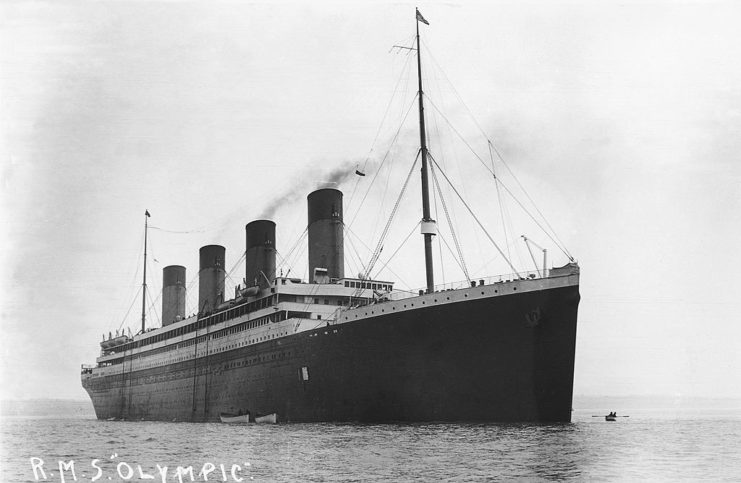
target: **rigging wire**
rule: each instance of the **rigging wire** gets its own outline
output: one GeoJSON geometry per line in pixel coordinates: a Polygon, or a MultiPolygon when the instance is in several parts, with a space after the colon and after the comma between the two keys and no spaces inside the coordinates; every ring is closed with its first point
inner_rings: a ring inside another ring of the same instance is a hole
{"type": "MultiPolygon", "coordinates": [[[[442,74],[460,103],[464,106],[471,119],[492,148],[493,148],[499,159],[504,165],[515,180],[517,184],[553,234],[553,237],[541,226],[529,212],[526,212],[546,234],[557,247],[573,262],[574,258],[568,251],[565,246],[561,241],[556,232],[525,189],[505,161],[501,154],[491,140],[487,135],[468,106],[457,91],[445,72],[437,62],[428,48],[427,51],[433,63],[442,74]]],[[[461,135],[451,126],[451,127],[467,145],[468,145],[461,135]]],[[[510,195],[525,209],[510,191],[510,195]]],[[[433,107],[439,111],[433,102],[433,107]]],[[[447,122],[450,124],[446,117],[443,115],[447,122]]]]}
{"type": "MultiPolygon", "coordinates": [[[[556,232],[551,233],[543,227],[536,217],[525,207],[506,185],[497,177],[493,178],[500,184],[522,209],[532,220],[572,262],[574,259],[562,244],[554,238],[556,232]]],[[[427,96],[428,101],[433,107],[446,121],[453,131],[458,135],[461,140],[469,149],[489,173],[494,174],[484,161],[456,129],[452,125],[445,115],[440,111],[432,100],[427,96]]],[[[537,211],[549,227],[550,227],[540,211],[537,211]]],[[[528,195],[528,198],[536,209],[537,207],[528,195]]],[[[518,184],[524,193],[524,189],[518,181],[518,184]]],[[[494,151],[498,153],[495,146],[492,144],[494,151]]],[[[509,172],[514,175],[508,167],[509,172]]]]}
{"type": "MultiPolygon", "coordinates": [[[[156,293],[157,295],[154,300],[159,301],[162,293],[162,287],[156,282],[157,278],[153,277],[147,281],[147,294],[152,301],[152,293],[156,293]]],[[[156,236],[149,236],[149,250],[152,270],[155,268],[155,264],[159,265],[159,262],[154,254],[157,253],[156,244],[158,241],[156,236]]],[[[147,313],[149,317],[149,312],[154,311],[153,303],[148,310],[147,313]]]]}
{"type": "Polygon", "coordinates": [[[286,258],[281,257],[285,260],[283,261],[288,261],[298,247],[301,242],[308,232],[308,225],[299,236],[296,241],[290,248],[288,252],[285,257],[286,258]]]}
{"type": "Polygon", "coordinates": [[[466,268],[465,266],[461,264],[462,260],[460,261],[457,259],[450,246],[443,236],[439,236],[442,240],[442,242],[446,247],[454,260],[458,265],[464,273],[466,275],[466,279],[469,284],[471,283],[471,280],[467,273],[466,268]]]}
{"type": "Polygon", "coordinates": [[[460,103],[465,108],[471,119],[484,137],[484,138],[488,140],[488,137],[483,129],[478,122],[476,118],[468,106],[464,101],[447,75],[438,62],[437,62],[430,49],[427,49],[427,53],[428,53],[433,63],[442,74],[444,78],[460,103]]]}
{"type": "Polygon", "coordinates": [[[421,224],[421,220],[414,225],[409,233],[397,248],[387,260],[381,268],[376,272],[376,277],[380,276],[380,275],[390,262],[406,243],[412,235],[421,224]]]}
{"type": "Polygon", "coordinates": [[[398,138],[402,128],[411,110],[414,106],[414,101],[418,98],[415,96],[406,112],[402,121],[393,138],[389,147],[373,177],[360,203],[356,212],[348,226],[352,226],[358,215],[360,211],[359,209],[364,203],[380,171],[388,157],[389,154],[393,146],[398,138]]]}
{"type": "Polygon", "coordinates": [[[193,288],[198,280],[199,278],[199,273],[195,273],[197,274],[191,278],[191,279],[186,286],[186,312],[189,312],[197,314],[197,309],[194,313],[193,310],[194,304],[197,308],[197,299],[195,303],[191,294],[194,292],[193,288]]]}
{"type": "Polygon", "coordinates": [[[129,308],[123,318],[117,330],[121,329],[129,314],[134,305],[137,301],[138,296],[142,289],[141,285],[139,288],[133,299],[129,308]]]}
{"type": "MultiPolygon", "coordinates": [[[[442,242],[438,236],[438,251],[440,259],[440,265],[439,263],[442,283],[445,284],[445,267],[442,246],[442,242]]],[[[432,189],[433,200],[433,204],[435,211],[435,220],[439,219],[437,196],[437,192],[432,189]]],[[[433,123],[437,135],[436,138],[439,142],[442,138],[440,132],[438,120],[435,116],[432,116],[432,125],[433,123]]],[[[432,138],[427,131],[427,139],[431,140],[432,138]]],[[[441,144],[440,149],[442,154],[444,151],[441,144]]],[[[427,76],[434,80],[435,76],[427,76]]],[[[440,158],[444,165],[444,158],[440,158]]],[[[430,143],[428,141],[428,149],[430,143]]],[[[432,171],[431,166],[429,171],[432,171]]]]}
{"type": "Polygon", "coordinates": [[[201,229],[182,231],[170,230],[155,226],[150,226],[147,228],[160,231],[173,234],[186,234],[201,233],[205,233],[205,229],[201,229]]]}
{"type": "MultiPolygon", "coordinates": [[[[440,127],[437,116],[433,115],[431,116],[437,135],[435,138],[440,145],[440,150],[438,154],[440,162],[444,169],[449,169],[444,155],[446,151],[450,152],[452,158],[453,166],[457,172],[457,176],[460,181],[463,194],[468,198],[466,187],[466,178],[461,171],[461,167],[462,163],[460,162],[457,154],[457,150],[453,148],[451,143],[447,146],[447,150],[443,149],[443,140],[448,140],[440,134],[440,127]]],[[[428,75],[428,77],[434,85],[437,93],[443,91],[438,75],[428,75]]],[[[451,206],[451,218],[456,226],[460,226],[456,211],[455,206],[451,206]]],[[[478,236],[478,231],[474,231],[479,249],[481,248],[478,236]]],[[[424,45],[426,53],[430,54],[426,44],[424,45]]],[[[425,64],[430,68],[433,67],[429,64],[425,64]]],[[[434,139],[427,135],[428,139],[434,139]]],[[[432,114],[436,113],[433,109],[432,114]]]]}
{"type": "Polygon", "coordinates": [[[241,266],[242,262],[246,259],[246,251],[243,251],[239,259],[233,265],[231,269],[227,272],[226,271],[226,275],[231,281],[231,276],[239,266],[241,266]]]}
{"type": "Polygon", "coordinates": [[[154,306],[155,306],[156,301],[158,301],[160,297],[159,294],[155,300],[152,299],[151,294],[150,292],[146,292],[150,302],[150,306],[148,311],[150,314],[153,313],[155,314],[155,318],[157,322],[157,325],[161,326],[161,322],[157,313],[154,306]]]}
{"type": "MultiPolygon", "coordinates": [[[[143,255],[143,247],[144,233],[142,232],[137,245],[138,254],[134,263],[132,280],[129,285],[130,289],[130,295],[125,299],[122,298],[121,301],[128,300],[129,296],[135,302],[141,289],[141,285],[138,281],[139,270],[141,265],[140,261],[143,255]]],[[[108,325],[109,329],[114,326],[116,318],[116,314],[112,312],[108,325]]],[[[118,329],[121,328],[126,319],[126,315],[120,323],[118,329]]]]}
{"type": "MultiPolygon", "coordinates": [[[[397,278],[399,282],[409,287],[411,286],[399,275],[390,268],[388,268],[389,272],[397,278]]],[[[348,232],[354,237],[370,252],[372,250],[365,243],[358,235],[353,232],[348,232]]],[[[388,264],[390,260],[388,260],[384,263],[388,264]]],[[[417,224],[421,223],[421,221],[417,224]]],[[[361,262],[361,266],[363,265],[361,262]]],[[[379,271],[378,273],[380,273],[380,269],[379,271]]]]}
{"type": "Polygon", "coordinates": [[[378,226],[385,218],[385,212],[387,201],[387,196],[393,172],[393,157],[389,159],[390,163],[383,168],[386,170],[385,183],[384,183],[380,198],[380,206],[375,210],[376,214],[372,229],[370,231],[370,235],[369,239],[375,239],[377,232],[378,226]]]}
{"type": "MultiPolygon", "coordinates": [[[[306,260],[304,257],[305,253],[308,249],[308,243],[303,243],[299,244],[299,249],[293,253],[293,259],[289,259],[289,270],[295,269],[293,268],[299,265],[299,260],[306,260]]],[[[301,238],[302,242],[306,240],[308,235],[308,230],[305,235],[301,238]]],[[[305,276],[308,269],[308,265],[305,265],[304,272],[305,276]]]]}
{"type": "MultiPolygon", "coordinates": [[[[523,261],[520,244],[520,238],[514,235],[515,232],[510,211],[509,206],[506,202],[506,198],[505,198],[502,205],[505,215],[504,219],[505,221],[505,225],[508,226],[509,232],[508,236],[509,238],[506,242],[508,248],[513,246],[516,257],[519,262],[519,266],[524,266],[526,265],[523,261]]],[[[495,185],[499,185],[496,182],[495,185]]]]}
{"type": "Polygon", "coordinates": [[[431,172],[433,180],[433,185],[437,188],[441,202],[451,233],[458,254],[459,264],[468,282],[470,283],[470,276],[466,266],[461,247],[457,236],[446,204],[434,169],[433,170],[431,165],[431,172]]]}
{"type": "MultiPolygon", "coordinates": [[[[402,79],[408,76],[408,72],[410,63],[411,56],[408,56],[401,70],[393,91],[392,95],[388,103],[371,145],[371,147],[363,163],[363,168],[362,172],[365,172],[365,169],[373,151],[382,129],[401,84],[402,79]]],[[[356,191],[361,179],[357,179],[352,192],[348,200],[348,206],[350,206],[353,200],[356,191]]]]}
{"type": "MultiPolygon", "coordinates": [[[[442,248],[442,242],[438,237],[438,250],[440,257],[440,269],[442,277],[442,283],[445,284],[445,275],[443,255],[442,248]]],[[[437,202],[437,192],[433,189],[433,205],[435,209],[435,220],[439,219],[438,209],[437,202]]]]}
{"type": "Polygon", "coordinates": [[[487,140],[492,147],[500,160],[504,165],[515,180],[517,184],[531,203],[558,241],[557,244],[550,236],[547,231],[546,233],[557,246],[566,254],[570,261],[574,262],[574,257],[570,254],[563,244],[555,231],[530,196],[503,158],[498,150],[491,140],[487,140]]]}
{"type": "Polygon", "coordinates": [[[235,288],[239,286],[241,282],[235,282],[232,276],[238,267],[241,266],[242,261],[246,259],[246,251],[244,251],[241,256],[228,272],[226,272],[225,277],[225,282],[228,280],[231,284],[228,292],[227,291],[226,283],[225,283],[223,297],[223,301],[227,301],[227,293],[232,291],[235,291],[235,299],[237,295],[235,288]]]}
{"type": "Polygon", "coordinates": [[[359,270],[353,272],[359,274],[365,273],[365,266],[362,261],[363,259],[358,250],[356,246],[353,242],[352,236],[356,235],[351,231],[349,227],[345,227],[346,232],[348,236],[346,238],[348,241],[352,250],[348,253],[353,254],[357,257],[357,260],[353,260],[354,262],[356,261],[359,269],[359,270]]]}
{"type": "Polygon", "coordinates": [[[386,225],[379,239],[378,243],[366,270],[366,278],[368,277],[378,259],[383,248],[383,243],[388,233],[388,231],[402,199],[405,193],[417,162],[421,153],[421,148],[417,154],[409,172],[406,178],[400,193],[390,215],[386,225]]]}
{"type": "MultiPolygon", "coordinates": [[[[380,205],[374,210],[376,214],[370,232],[369,240],[375,240],[378,232],[379,224],[383,223],[386,217],[386,206],[388,202],[387,195],[391,180],[394,176],[394,153],[393,149],[395,145],[395,141],[389,145],[389,158],[385,164],[379,167],[379,171],[378,175],[386,179],[380,197],[380,205]]],[[[412,62],[415,58],[412,54],[415,39],[415,35],[411,35],[409,41],[411,47],[405,47],[396,46],[391,48],[390,53],[396,47],[400,47],[397,53],[403,49],[407,49],[405,59],[404,69],[400,77],[401,87],[399,94],[400,102],[395,103],[399,108],[397,113],[395,113],[395,121],[400,127],[404,125],[409,109],[405,109],[404,99],[408,97],[411,78],[411,70],[412,62]]],[[[417,92],[416,87],[413,91],[412,106],[416,98],[417,92]]],[[[399,84],[397,81],[397,89],[399,84]]]]}
{"type": "Polygon", "coordinates": [[[277,254],[281,257],[282,261],[281,263],[287,266],[288,271],[292,270],[294,265],[297,263],[298,259],[292,260],[292,257],[296,256],[297,253],[296,250],[302,243],[308,233],[308,227],[305,227],[303,231],[299,236],[296,241],[291,247],[285,257],[284,257],[276,251],[277,254]]]}
{"type": "Polygon", "coordinates": [[[502,256],[513,271],[516,275],[518,273],[516,268],[512,264],[510,260],[505,256],[501,249],[488,232],[469,206],[449,179],[445,173],[440,167],[434,157],[430,156],[434,164],[438,169],[442,175],[459,198],[463,204],[469,212],[474,218],[479,226],[484,232],[489,239],[502,256]]]}
{"type": "MultiPolygon", "coordinates": [[[[502,221],[502,225],[504,236],[505,241],[508,240],[507,229],[506,225],[503,205],[501,195],[501,191],[499,187],[499,183],[496,182],[497,177],[495,170],[494,159],[490,143],[488,143],[491,165],[491,169],[492,175],[495,179],[495,185],[499,207],[500,213],[500,217],[502,221]]],[[[506,246],[508,257],[511,258],[510,246],[509,243],[505,243],[506,246]]]]}

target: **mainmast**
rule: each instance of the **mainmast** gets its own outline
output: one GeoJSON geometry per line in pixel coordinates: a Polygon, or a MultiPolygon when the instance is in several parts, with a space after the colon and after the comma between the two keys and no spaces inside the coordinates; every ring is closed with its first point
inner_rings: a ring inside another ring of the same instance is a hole
{"type": "Polygon", "coordinates": [[[421,67],[421,55],[419,29],[419,22],[430,25],[416,8],[416,36],[417,44],[418,84],[420,137],[421,160],[422,164],[421,170],[422,200],[423,215],[421,225],[421,232],[424,238],[427,293],[434,293],[434,280],[432,250],[432,237],[437,234],[435,220],[430,218],[429,188],[428,175],[426,135],[424,113],[422,80],[421,67]]]}
{"type": "Polygon", "coordinates": [[[145,320],[146,316],[145,312],[146,308],[146,279],[147,257],[147,241],[148,223],[148,219],[150,216],[148,210],[145,210],[145,228],[144,251],[144,258],[142,299],[141,332],[144,333],[145,329],[145,320]]]}

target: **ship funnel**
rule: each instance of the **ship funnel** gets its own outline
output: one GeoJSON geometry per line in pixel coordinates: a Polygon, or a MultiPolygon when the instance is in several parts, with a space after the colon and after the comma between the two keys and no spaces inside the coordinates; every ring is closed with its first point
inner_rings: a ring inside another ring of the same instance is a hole
{"type": "Polygon", "coordinates": [[[246,272],[245,281],[247,287],[258,286],[263,289],[269,287],[275,278],[276,274],[276,250],[275,223],[269,220],[255,220],[245,226],[246,236],[246,272]]]}
{"type": "Polygon", "coordinates": [[[163,268],[162,314],[162,323],[163,327],[171,324],[176,321],[183,319],[185,315],[186,285],[186,268],[178,265],[173,265],[163,268]]]}
{"type": "Polygon", "coordinates": [[[210,245],[200,248],[199,279],[199,294],[198,311],[200,315],[207,314],[214,311],[216,307],[224,301],[225,277],[225,247],[217,245],[210,245]]]}
{"type": "Polygon", "coordinates": [[[327,283],[334,279],[344,278],[343,201],[343,195],[341,191],[334,189],[319,189],[309,194],[307,198],[308,204],[308,224],[309,278],[310,283],[327,283]]]}

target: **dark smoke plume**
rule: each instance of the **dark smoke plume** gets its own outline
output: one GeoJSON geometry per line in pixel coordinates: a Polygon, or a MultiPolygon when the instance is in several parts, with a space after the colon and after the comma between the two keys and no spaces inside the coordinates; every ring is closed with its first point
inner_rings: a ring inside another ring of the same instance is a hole
{"type": "Polygon", "coordinates": [[[263,210],[259,218],[262,219],[272,219],[278,209],[285,205],[306,197],[312,190],[323,188],[340,188],[342,184],[356,175],[355,171],[358,164],[356,161],[347,161],[333,169],[327,173],[317,175],[306,172],[300,177],[280,195],[273,199],[269,203],[263,210]]]}

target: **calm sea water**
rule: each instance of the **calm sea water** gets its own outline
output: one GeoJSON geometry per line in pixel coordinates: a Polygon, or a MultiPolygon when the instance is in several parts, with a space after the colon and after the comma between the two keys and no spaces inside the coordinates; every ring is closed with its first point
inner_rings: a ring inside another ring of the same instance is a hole
{"type": "MultiPolygon", "coordinates": [[[[194,481],[383,481],[579,480],[741,481],[741,411],[716,409],[696,411],[636,411],[614,423],[591,417],[596,411],[576,410],[572,423],[555,425],[447,424],[366,425],[336,424],[246,425],[98,421],[86,415],[40,418],[7,415],[2,422],[2,482],[44,481],[40,469],[35,477],[30,458],[42,459],[45,481],[73,481],[71,470],[65,470],[63,480],[58,463],[73,460],[77,481],[122,481],[162,481],[156,465],[167,466],[166,481],[178,481],[176,466],[193,467],[194,481]]],[[[192,481],[187,473],[182,481],[192,481]]]]}

